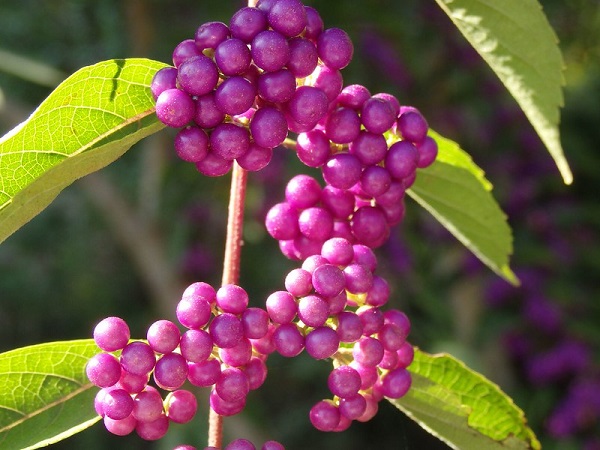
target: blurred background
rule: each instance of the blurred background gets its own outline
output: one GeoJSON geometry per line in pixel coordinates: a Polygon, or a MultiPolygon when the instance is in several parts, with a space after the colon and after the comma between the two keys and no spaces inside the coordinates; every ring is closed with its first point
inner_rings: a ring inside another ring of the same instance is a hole
{"type": "MultiPolygon", "coordinates": [[[[428,352],[447,351],[498,383],[523,410],[546,450],[600,450],[600,252],[598,185],[600,125],[600,3],[596,0],[541,0],[542,5],[559,38],[566,65],[565,100],[561,128],[563,146],[576,178],[573,186],[565,186],[544,147],[509,94],[432,0],[385,0],[332,2],[316,0],[305,2],[319,9],[327,27],[343,27],[355,41],[355,59],[344,72],[345,84],[360,83],[375,92],[389,92],[423,112],[433,129],[458,142],[485,171],[514,231],[515,247],[512,267],[523,283],[514,289],[489,271],[414,202],[407,200],[407,218],[378,253],[381,271],[394,289],[390,306],[404,310],[412,320],[411,342],[428,352]]],[[[221,276],[229,177],[208,180],[174,156],[171,131],[163,131],[139,143],[110,167],[77,182],[62,193],[50,207],[0,245],[0,351],[42,342],[90,337],[94,325],[105,316],[120,315],[130,324],[133,336],[144,337],[147,325],[160,318],[174,319],[174,309],[184,286],[196,280],[218,285],[221,276]]],[[[146,57],[170,63],[172,49],[206,21],[227,21],[244,2],[132,0],[54,0],[50,2],[24,0],[0,3],[0,136],[27,117],[60,81],[80,67],[111,58],[146,57]]],[[[384,401],[376,418],[366,424],[357,423],[342,434],[315,432],[308,420],[308,409],[327,394],[326,378],[331,365],[301,357],[288,360],[274,356],[269,359],[269,376],[264,386],[250,395],[245,413],[225,421],[225,443],[242,436],[260,445],[267,439],[277,439],[289,449],[447,449],[384,401]]],[[[258,306],[271,291],[283,288],[283,276],[296,265],[285,259],[261,225],[267,208],[282,199],[285,182],[294,174],[307,171],[288,150],[280,150],[269,167],[249,178],[241,283],[258,306]]],[[[151,444],[135,437],[113,438],[100,424],[51,448],[171,449],[181,443],[205,446],[205,407],[191,426],[173,426],[165,439],[151,444]]]]}

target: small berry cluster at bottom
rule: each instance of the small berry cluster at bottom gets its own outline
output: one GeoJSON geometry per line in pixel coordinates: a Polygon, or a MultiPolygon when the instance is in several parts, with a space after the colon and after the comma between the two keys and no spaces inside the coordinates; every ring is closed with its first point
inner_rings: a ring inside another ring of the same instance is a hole
{"type": "MultiPolygon", "coordinates": [[[[94,340],[103,352],[92,357],[86,367],[87,376],[92,383],[101,388],[95,399],[95,408],[108,431],[117,435],[126,435],[134,431],[145,440],[157,440],[167,433],[170,423],[188,423],[195,415],[198,407],[195,395],[182,387],[186,381],[195,386],[210,387],[210,407],[221,416],[235,415],[244,409],[248,393],[262,386],[267,376],[266,357],[275,351],[286,357],[296,356],[304,350],[315,359],[333,358],[335,367],[328,377],[328,386],[334,398],[318,402],[308,414],[312,423],[320,431],[343,431],[353,420],[366,421],[376,415],[378,402],[384,397],[399,398],[410,388],[410,375],[406,368],[412,361],[413,347],[405,340],[411,327],[407,317],[398,310],[381,311],[379,307],[388,301],[389,289],[384,280],[373,275],[376,265],[375,256],[369,248],[358,244],[352,245],[342,238],[333,238],[324,244],[321,256],[307,259],[303,267],[292,271],[286,278],[286,290],[273,293],[266,301],[266,309],[250,306],[247,292],[239,286],[230,283],[216,290],[205,282],[192,283],[184,292],[176,310],[177,319],[184,329],[169,320],[158,320],[148,328],[146,341],[130,340],[130,330],[123,318],[109,317],[99,322],[94,330],[94,340]],[[340,262],[340,252],[346,254],[346,263],[340,262]],[[324,255],[346,268],[332,264],[324,255]],[[164,400],[160,390],[168,392],[164,400]]],[[[238,440],[226,448],[236,449],[255,448],[238,440]]],[[[276,443],[267,443],[262,449],[277,449],[276,443]]]]}

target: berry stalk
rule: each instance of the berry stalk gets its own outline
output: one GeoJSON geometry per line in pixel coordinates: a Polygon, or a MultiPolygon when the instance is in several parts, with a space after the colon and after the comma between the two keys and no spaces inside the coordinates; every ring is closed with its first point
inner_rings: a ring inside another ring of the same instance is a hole
{"type": "MultiPolygon", "coordinates": [[[[242,241],[244,209],[247,180],[247,171],[245,170],[236,163],[234,163],[232,173],[230,196],[228,211],[228,218],[223,268],[222,285],[233,284],[237,284],[239,279],[242,241]]],[[[212,446],[221,449],[222,443],[223,416],[219,415],[211,408],[209,408],[209,417],[208,446],[212,446]]]]}

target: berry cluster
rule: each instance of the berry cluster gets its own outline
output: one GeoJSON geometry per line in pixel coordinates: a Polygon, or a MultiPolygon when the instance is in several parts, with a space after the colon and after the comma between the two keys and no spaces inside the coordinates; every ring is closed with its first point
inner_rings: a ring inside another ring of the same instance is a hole
{"type": "Polygon", "coordinates": [[[268,314],[263,309],[248,307],[248,296],[245,290],[235,285],[226,285],[216,290],[207,283],[197,282],[188,287],[184,292],[176,310],[178,320],[187,330],[182,333],[176,324],[167,320],[158,320],[147,329],[147,341],[129,341],[130,333],[126,322],[113,316],[102,320],[94,329],[94,340],[104,352],[91,357],[86,369],[89,380],[101,388],[95,400],[96,411],[103,417],[106,428],[114,434],[125,435],[135,430],[140,437],[149,440],[159,439],[166,433],[170,422],[185,423],[192,419],[198,409],[195,395],[181,388],[187,380],[194,386],[211,387],[210,406],[217,414],[226,416],[236,414],[244,408],[247,394],[263,384],[267,373],[264,357],[254,351],[251,342],[266,335],[269,327],[268,314]],[[164,401],[158,389],[148,384],[151,377],[158,388],[169,392],[164,401]],[[112,352],[120,352],[118,358],[112,352]]]}
{"type": "MultiPolygon", "coordinates": [[[[334,358],[334,367],[327,380],[333,398],[320,401],[309,412],[310,421],[320,431],[342,431],[354,420],[367,421],[375,415],[382,397],[399,398],[407,392],[412,382],[407,368],[413,357],[413,349],[406,339],[411,328],[407,316],[397,310],[382,311],[391,294],[387,281],[374,273],[378,262],[373,251],[388,239],[391,227],[400,223],[404,215],[404,193],[414,183],[417,168],[430,166],[437,154],[437,144],[428,134],[428,123],[416,108],[401,105],[393,95],[383,93],[372,95],[366,87],[356,84],[344,87],[341,70],[351,62],[354,45],[342,29],[325,27],[317,11],[296,0],[259,0],[256,7],[244,7],[235,13],[228,24],[212,21],[199,27],[194,38],[181,42],[172,53],[174,66],[157,71],[151,85],[158,119],[169,126],[179,128],[174,144],[177,154],[207,176],[224,176],[236,161],[244,170],[257,171],[269,164],[273,150],[287,139],[290,132],[296,135],[295,154],[305,166],[321,169],[325,186],[309,175],[297,175],[286,184],[285,201],[274,205],[266,216],[266,228],[286,257],[303,262],[285,277],[285,290],[276,291],[266,299],[266,309],[249,307],[247,291],[236,285],[226,285],[217,290],[202,281],[188,286],[177,308],[177,317],[185,332],[172,322],[160,320],[149,327],[146,342],[129,340],[129,328],[120,318],[107,318],[98,325],[93,337],[104,352],[91,359],[87,367],[89,380],[101,388],[95,406],[110,432],[123,435],[135,430],[144,439],[157,439],[166,433],[169,422],[188,422],[196,412],[196,400],[189,391],[181,389],[186,380],[196,386],[211,387],[210,406],[217,414],[225,416],[239,413],[245,405],[248,392],[261,386],[267,376],[266,358],[275,351],[288,358],[305,351],[315,359],[334,358]],[[157,388],[148,385],[151,376],[157,387],[170,392],[164,402],[157,388]]],[[[238,438],[227,449],[254,449],[252,443],[238,438]]],[[[262,449],[284,448],[271,440],[262,449]]]]}
{"type": "Polygon", "coordinates": [[[156,102],[156,114],[161,121],[170,127],[182,127],[175,139],[175,149],[180,157],[195,164],[200,172],[209,176],[219,176],[228,173],[235,159],[246,170],[260,170],[271,160],[272,150],[286,139],[289,130],[300,131],[312,129],[326,112],[330,101],[336,96],[332,82],[341,89],[342,78],[339,70],[347,65],[352,57],[353,47],[349,37],[343,30],[336,28],[324,30],[323,22],[316,10],[305,6],[298,0],[263,1],[255,7],[244,7],[233,15],[228,26],[221,22],[209,22],[199,26],[194,39],[183,40],[173,51],[174,66],[160,70],[153,79],[151,89],[156,102]]]}
{"type": "Polygon", "coordinates": [[[385,279],[374,274],[378,262],[371,248],[362,244],[353,244],[345,238],[335,237],[324,242],[319,253],[307,257],[300,268],[293,269],[285,278],[285,290],[275,292],[266,299],[266,309],[273,324],[272,347],[283,356],[294,357],[304,350],[315,359],[333,358],[335,367],[328,378],[328,387],[335,398],[317,403],[310,412],[310,420],[316,428],[322,431],[340,431],[347,428],[352,420],[367,421],[375,415],[378,403],[383,397],[400,398],[408,391],[411,382],[410,375],[406,369],[413,359],[413,348],[406,340],[410,330],[410,322],[404,313],[394,309],[383,312],[381,308],[389,300],[390,288],[385,279]]]}

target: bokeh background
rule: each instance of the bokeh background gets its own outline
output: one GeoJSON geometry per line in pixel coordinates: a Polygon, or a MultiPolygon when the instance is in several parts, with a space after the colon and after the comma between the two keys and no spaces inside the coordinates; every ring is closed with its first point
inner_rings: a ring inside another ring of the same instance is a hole
{"type": "MultiPolygon", "coordinates": [[[[391,306],[407,311],[413,323],[412,342],[428,352],[449,351],[502,386],[523,410],[546,450],[600,450],[600,213],[598,171],[600,167],[600,3],[596,0],[541,0],[545,11],[560,40],[566,66],[565,104],[561,127],[563,145],[576,177],[573,186],[564,186],[552,161],[512,98],[432,0],[333,1],[306,1],[320,11],[327,27],[338,26],[348,31],[355,43],[355,59],[344,72],[345,84],[362,83],[373,92],[391,92],[404,103],[419,107],[435,130],[459,142],[485,171],[495,187],[494,194],[509,217],[516,241],[512,266],[522,281],[520,289],[511,287],[491,273],[414,202],[407,201],[407,218],[379,252],[381,272],[390,281],[394,293],[391,306]]],[[[220,281],[229,179],[207,179],[173,156],[171,131],[164,131],[141,142],[111,166],[70,186],[45,211],[0,245],[0,351],[42,342],[90,337],[94,324],[108,315],[119,315],[129,322],[134,336],[143,337],[148,324],[159,318],[174,318],[174,307],[186,283],[202,280],[217,285],[220,281]]],[[[26,0],[0,3],[0,135],[26,118],[60,81],[80,67],[111,58],[144,57],[170,62],[172,49],[183,39],[191,38],[199,24],[213,20],[227,21],[244,2],[132,0],[54,0],[50,2],[26,0]]],[[[288,360],[274,356],[269,361],[270,374],[264,387],[250,395],[245,413],[225,421],[225,442],[243,436],[260,445],[266,439],[279,439],[289,449],[447,449],[384,401],[376,418],[338,435],[313,431],[306,416],[313,403],[328,395],[325,383],[330,364],[303,357],[288,360]]],[[[306,171],[291,152],[281,149],[267,169],[250,175],[241,283],[258,306],[272,290],[282,289],[284,276],[295,264],[285,260],[261,225],[267,208],[282,199],[285,182],[294,174],[306,171]]],[[[173,426],[167,437],[153,444],[135,437],[114,438],[99,425],[52,447],[58,449],[171,449],[182,442],[205,446],[205,407],[191,426],[173,426]]]]}

